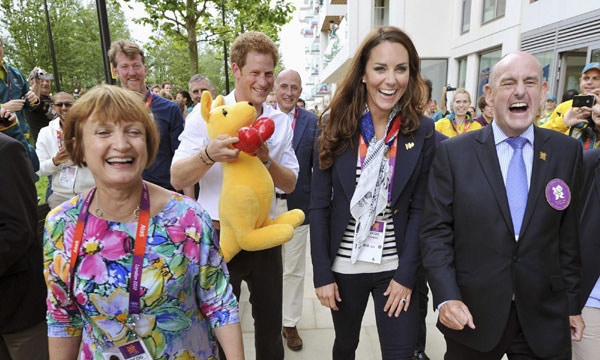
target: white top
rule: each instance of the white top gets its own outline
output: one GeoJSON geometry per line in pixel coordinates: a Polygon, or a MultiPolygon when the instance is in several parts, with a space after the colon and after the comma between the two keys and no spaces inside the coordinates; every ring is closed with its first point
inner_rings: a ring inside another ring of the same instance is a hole
{"type": "Polygon", "coordinates": [[[57,166],[53,163],[52,158],[59,152],[58,133],[62,133],[59,117],[49,122],[49,125],[41,129],[38,135],[36,146],[36,152],[40,162],[40,168],[36,175],[41,176],[47,176],[52,175],[52,192],[65,197],[73,197],[86,191],[96,185],[92,174],[89,168],[85,167],[77,167],[75,181],[73,187],[67,187],[61,179],[60,173],[65,169],[74,166],[70,160],[57,166]]]}
{"type": "MultiPolygon", "coordinates": [[[[273,134],[266,142],[269,148],[270,157],[283,166],[291,170],[297,178],[299,170],[299,165],[292,146],[293,132],[287,115],[263,103],[262,108],[263,112],[259,117],[270,117],[275,123],[275,129],[273,134]]],[[[206,128],[206,124],[200,111],[195,109],[186,117],[186,125],[179,138],[180,144],[173,157],[172,164],[178,161],[193,156],[210,143],[206,128]]],[[[200,188],[198,200],[209,214],[213,220],[219,220],[218,205],[223,179],[223,169],[221,163],[215,163],[199,181],[200,188]]],[[[235,89],[225,97],[225,105],[231,105],[236,103],[235,89]]],[[[271,216],[275,216],[275,196],[270,211],[271,216]]]]}

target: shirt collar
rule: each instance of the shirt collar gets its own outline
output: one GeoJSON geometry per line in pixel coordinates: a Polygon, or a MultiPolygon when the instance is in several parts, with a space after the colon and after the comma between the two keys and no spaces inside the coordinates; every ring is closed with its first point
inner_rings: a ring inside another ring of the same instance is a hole
{"type": "MultiPolygon", "coordinates": [[[[493,132],[494,137],[495,145],[497,145],[509,138],[502,130],[497,124],[495,120],[491,124],[493,132]]],[[[527,139],[529,143],[533,145],[534,138],[534,134],[533,123],[519,136],[527,139]]]]}

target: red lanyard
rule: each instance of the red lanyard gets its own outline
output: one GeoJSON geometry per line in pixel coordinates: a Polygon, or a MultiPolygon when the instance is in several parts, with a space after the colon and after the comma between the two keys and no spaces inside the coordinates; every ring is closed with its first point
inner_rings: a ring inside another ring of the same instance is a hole
{"type": "Polygon", "coordinates": [[[61,130],[57,130],[57,135],[58,145],[59,151],[63,149],[62,132],[61,130]]]}
{"type": "MultiPolygon", "coordinates": [[[[292,125],[292,130],[295,130],[296,122],[297,118],[299,114],[299,107],[297,106],[295,106],[295,109],[293,117],[293,121],[291,127],[292,125]]],[[[274,108],[277,109],[278,109],[278,104],[275,104],[274,108]]]]}
{"type": "MultiPolygon", "coordinates": [[[[394,172],[395,168],[395,162],[397,151],[398,136],[401,123],[401,119],[397,118],[391,128],[385,140],[386,144],[390,139],[394,138],[393,142],[389,149],[390,157],[389,156],[390,174],[390,182],[388,192],[388,202],[391,202],[392,189],[394,172]]],[[[363,138],[361,133],[359,143],[359,150],[361,165],[361,171],[366,157],[367,149],[367,145],[363,138]]]]}
{"type": "Polygon", "coordinates": [[[153,96],[152,97],[152,92],[148,90],[148,94],[145,105],[147,110],[149,107],[150,109],[150,106],[152,102],[153,96]]]}
{"type": "MultiPolygon", "coordinates": [[[[150,207],[149,194],[147,186],[144,182],[140,206],[140,213],[137,227],[133,258],[131,269],[131,276],[129,290],[129,314],[137,314],[140,310],[141,284],[143,261],[147,239],[147,233],[150,215],[150,207]]],[[[72,290],[74,281],[74,271],[81,246],[86,221],[88,213],[88,209],[94,195],[96,188],[93,188],[88,194],[81,208],[73,238],[71,255],[69,267],[69,287],[68,289],[69,295],[72,290]]]]}

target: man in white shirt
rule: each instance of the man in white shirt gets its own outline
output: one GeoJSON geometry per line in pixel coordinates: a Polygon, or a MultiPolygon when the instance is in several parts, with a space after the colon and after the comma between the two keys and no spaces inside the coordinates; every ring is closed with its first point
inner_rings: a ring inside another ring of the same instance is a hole
{"type": "MultiPolygon", "coordinates": [[[[257,152],[257,156],[267,168],[276,187],[287,193],[294,190],[299,167],[292,146],[292,129],[285,114],[264,104],[266,98],[273,87],[274,79],[274,67],[278,60],[278,51],[274,43],[264,34],[257,32],[248,32],[241,35],[234,41],[231,51],[232,71],[236,80],[236,88],[224,98],[227,105],[242,101],[249,101],[256,107],[257,118],[270,117],[275,123],[275,130],[272,136],[257,152]]],[[[275,248],[253,252],[242,251],[228,263],[231,283],[235,294],[239,299],[242,279],[247,282],[250,292],[250,300],[255,323],[256,359],[283,359],[283,346],[281,337],[282,319],[281,313],[282,295],[282,271],[281,246],[275,248]]],[[[219,229],[218,205],[223,177],[221,162],[237,160],[239,150],[228,147],[240,139],[221,134],[211,141],[208,137],[205,123],[200,111],[194,111],[188,116],[185,129],[180,137],[181,143],[174,156],[171,171],[171,182],[175,188],[181,189],[199,182],[200,186],[199,199],[213,220],[215,227],[219,229]],[[206,152],[215,163],[209,165],[200,156],[206,152]]],[[[272,205],[271,216],[275,213],[272,205]]]]}

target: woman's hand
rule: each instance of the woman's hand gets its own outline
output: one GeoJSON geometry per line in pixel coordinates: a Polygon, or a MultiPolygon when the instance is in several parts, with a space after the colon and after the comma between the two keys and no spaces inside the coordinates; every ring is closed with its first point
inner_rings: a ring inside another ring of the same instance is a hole
{"type": "Polygon", "coordinates": [[[590,113],[589,111],[590,109],[586,107],[580,108],[572,108],[564,115],[563,120],[565,124],[569,128],[579,124],[583,124],[589,122],[586,118],[590,113]]]}
{"type": "Polygon", "coordinates": [[[398,318],[402,310],[407,311],[409,307],[410,303],[412,290],[400,284],[392,279],[389,284],[387,289],[384,293],[384,296],[388,296],[388,299],[384,307],[384,311],[387,312],[389,317],[394,316],[398,318]]]}
{"type": "Polygon", "coordinates": [[[339,310],[335,301],[340,302],[342,301],[339,293],[337,283],[334,282],[320,287],[315,288],[316,295],[320,301],[322,306],[327,307],[335,311],[339,310]]]}

